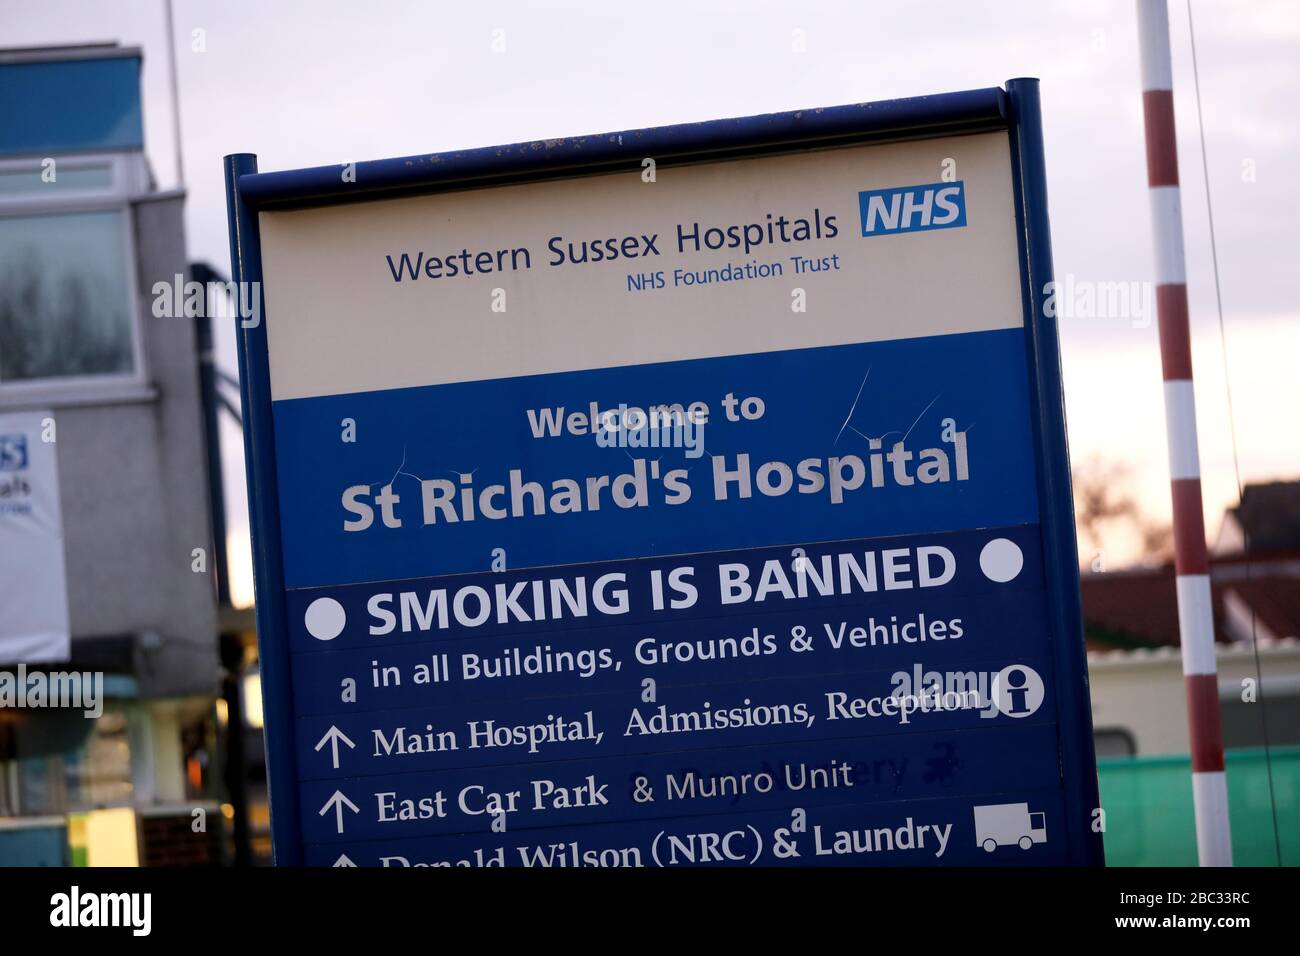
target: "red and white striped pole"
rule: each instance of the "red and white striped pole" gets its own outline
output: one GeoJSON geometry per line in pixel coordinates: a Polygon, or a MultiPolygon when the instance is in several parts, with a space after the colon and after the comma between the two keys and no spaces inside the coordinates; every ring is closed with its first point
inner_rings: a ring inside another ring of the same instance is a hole
{"type": "Polygon", "coordinates": [[[1216,667],[1213,612],[1203,516],[1196,424],[1174,114],[1167,0],[1137,0],[1147,161],[1156,268],[1156,300],[1163,375],[1168,451],[1170,464],[1178,614],[1190,734],[1193,790],[1199,862],[1201,866],[1232,866],[1232,852],[1216,667]]]}

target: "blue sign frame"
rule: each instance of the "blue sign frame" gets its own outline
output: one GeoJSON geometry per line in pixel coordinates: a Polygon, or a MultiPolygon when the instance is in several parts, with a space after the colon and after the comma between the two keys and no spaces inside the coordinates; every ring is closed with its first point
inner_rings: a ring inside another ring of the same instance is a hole
{"type": "MultiPolygon", "coordinates": [[[[1099,808],[1057,326],[1045,310],[1046,290],[1053,279],[1038,80],[1022,77],[995,88],[558,140],[357,163],[354,181],[343,182],[338,165],[277,172],[258,173],[256,155],[241,153],[224,157],[233,278],[241,290],[260,289],[263,275],[257,213],[262,210],[301,208],[577,176],[600,172],[640,169],[643,157],[653,155],[660,166],[879,142],[920,139],[976,132],[1007,131],[1010,143],[1041,538],[1056,685],[1056,721],[1067,826],[1064,858],[1072,865],[1103,865],[1102,835],[1092,823],[1099,808]]],[[[262,300],[259,324],[239,327],[239,362],[256,594],[274,854],[277,865],[303,865],[289,634],[266,331],[267,311],[262,300]]]]}

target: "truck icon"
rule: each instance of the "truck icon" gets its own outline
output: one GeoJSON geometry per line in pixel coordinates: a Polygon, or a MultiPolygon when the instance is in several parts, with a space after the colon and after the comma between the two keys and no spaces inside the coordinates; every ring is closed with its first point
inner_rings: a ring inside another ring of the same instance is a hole
{"type": "Polygon", "coordinates": [[[976,834],[976,843],[991,854],[998,846],[1018,846],[1023,850],[1028,850],[1033,845],[1047,842],[1045,812],[1030,812],[1027,803],[976,806],[973,808],[976,834]]]}

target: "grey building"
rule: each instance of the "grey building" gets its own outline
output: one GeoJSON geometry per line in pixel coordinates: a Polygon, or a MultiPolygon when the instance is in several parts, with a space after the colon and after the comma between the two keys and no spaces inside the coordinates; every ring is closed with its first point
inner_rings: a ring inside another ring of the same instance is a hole
{"type": "MultiPolygon", "coordinates": [[[[134,827],[141,858],[149,852],[150,819],[200,819],[209,807],[219,681],[207,464],[194,318],[157,313],[155,288],[187,273],[182,191],[157,191],[143,147],[139,50],[105,46],[0,51],[0,285],[0,415],[25,410],[48,412],[56,426],[59,509],[62,521],[71,660],[25,666],[104,673],[107,706],[98,720],[59,710],[0,708],[0,864],[47,859],[62,827],[73,860],[130,862],[122,826],[134,827]]],[[[0,640],[0,670],[13,670],[0,640]]]]}

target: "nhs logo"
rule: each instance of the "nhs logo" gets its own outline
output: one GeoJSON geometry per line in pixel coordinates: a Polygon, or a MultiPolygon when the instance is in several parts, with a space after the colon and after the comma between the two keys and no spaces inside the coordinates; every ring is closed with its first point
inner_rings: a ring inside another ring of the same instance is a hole
{"type": "Polygon", "coordinates": [[[962,227],[967,225],[963,181],[955,181],[859,192],[861,230],[864,237],[936,229],[962,227]]]}

